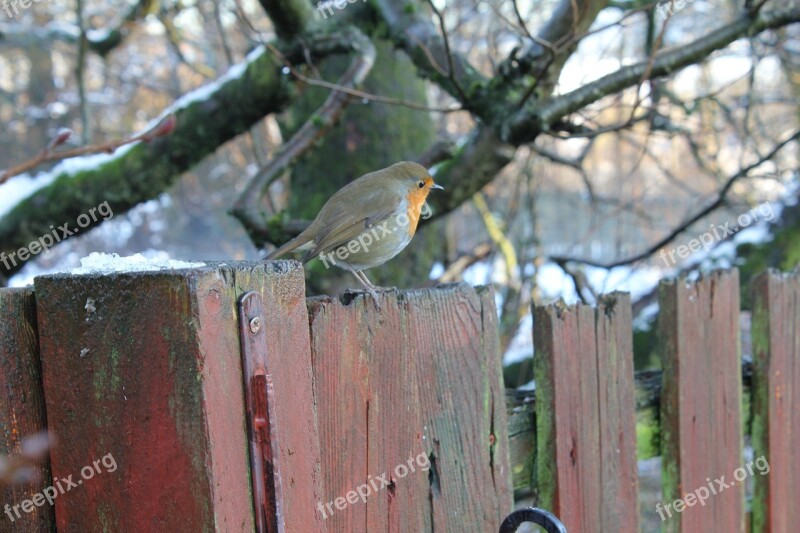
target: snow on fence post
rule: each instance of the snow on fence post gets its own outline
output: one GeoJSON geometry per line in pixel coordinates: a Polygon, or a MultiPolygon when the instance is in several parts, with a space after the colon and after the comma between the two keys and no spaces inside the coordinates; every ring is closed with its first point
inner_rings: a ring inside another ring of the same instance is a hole
{"type": "Polygon", "coordinates": [[[35,281],[48,426],[60,440],[51,453],[53,477],[80,483],[56,498],[56,523],[63,531],[253,531],[253,519],[237,313],[237,299],[248,290],[260,292],[264,301],[264,317],[275,387],[279,428],[287,531],[322,532],[325,528],[315,515],[320,479],[318,470],[319,452],[311,385],[311,363],[302,269],[294,262],[222,265],[153,272],[44,276],[35,281]]]}
{"type": "MultiPolygon", "coordinates": [[[[25,438],[42,433],[46,427],[44,399],[41,382],[35,301],[32,289],[12,289],[0,288],[0,455],[18,456],[25,438]]],[[[0,488],[0,531],[12,531],[20,533],[49,532],[53,530],[54,514],[51,505],[24,504],[52,484],[46,452],[36,480],[31,483],[18,483],[0,488]]]]}

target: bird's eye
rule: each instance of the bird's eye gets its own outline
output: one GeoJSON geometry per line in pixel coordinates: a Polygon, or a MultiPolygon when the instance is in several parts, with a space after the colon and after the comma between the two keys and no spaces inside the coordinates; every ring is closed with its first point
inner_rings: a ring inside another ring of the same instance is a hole
{"type": "Polygon", "coordinates": [[[417,184],[420,189],[424,188],[425,184],[425,182],[421,180],[417,184]]]}

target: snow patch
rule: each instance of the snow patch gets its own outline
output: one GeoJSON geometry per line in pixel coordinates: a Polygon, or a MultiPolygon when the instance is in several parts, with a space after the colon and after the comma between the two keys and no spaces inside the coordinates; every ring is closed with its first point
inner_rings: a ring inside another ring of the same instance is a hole
{"type": "Polygon", "coordinates": [[[526,391],[535,391],[536,389],[536,384],[534,380],[531,381],[517,388],[517,390],[526,391]]]}
{"type": "Polygon", "coordinates": [[[40,172],[34,177],[28,174],[23,174],[12,178],[4,184],[0,185],[2,192],[0,196],[0,219],[4,216],[21,202],[43,188],[49,185],[62,174],[73,176],[82,171],[95,169],[126,154],[136,143],[120,147],[112,154],[102,153],[66,159],[57,164],[53,169],[47,172],[40,172]]]}
{"type": "Polygon", "coordinates": [[[132,272],[144,272],[204,267],[206,263],[198,262],[188,262],[169,259],[165,254],[151,258],[147,258],[141,254],[136,254],[132,256],[122,257],[117,254],[109,254],[93,252],[87,257],[81,258],[81,266],[73,269],[69,272],[74,275],[123,273],[132,272]]]}

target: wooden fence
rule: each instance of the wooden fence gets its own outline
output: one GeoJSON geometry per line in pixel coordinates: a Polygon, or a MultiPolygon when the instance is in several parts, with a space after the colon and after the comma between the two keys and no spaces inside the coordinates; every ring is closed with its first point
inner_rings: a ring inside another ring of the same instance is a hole
{"type": "Polygon", "coordinates": [[[740,363],[738,272],[717,272],[692,283],[666,280],[660,287],[659,347],[663,371],[633,374],[631,300],[621,292],[604,297],[597,307],[550,305],[534,308],[535,392],[503,391],[494,293],[461,285],[382,294],[379,310],[368,296],[305,299],[302,269],[295,263],[281,261],[262,264],[232,264],[169,272],[38,277],[33,289],[0,291],[0,455],[19,453],[23,437],[48,428],[57,438],[35,484],[0,487],[1,502],[13,509],[0,515],[0,531],[252,531],[259,514],[254,502],[249,455],[255,448],[248,444],[248,427],[264,424],[253,418],[241,362],[246,345],[262,346],[269,371],[269,428],[265,450],[275,449],[274,470],[266,471],[287,532],[495,532],[512,507],[513,489],[561,517],[570,532],[638,531],[654,514],[665,531],[793,531],[800,520],[800,456],[796,442],[800,429],[800,277],[769,272],[757,278],[752,289],[752,362],[740,363]],[[638,509],[637,449],[662,453],[663,481],[660,509],[638,509]],[[770,471],[765,475],[743,456],[745,434],[752,443],[754,458],[763,458],[770,471]],[[77,482],[41,506],[35,496],[68,482],[77,482]],[[238,309],[244,294],[255,294],[260,302],[246,314],[238,309]],[[753,501],[745,501],[745,481],[755,485],[753,501]]]}
{"type": "Polygon", "coordinates": [[[661,282],[659,294],[658,342],[663,371],[633,374],[632,364],[630,300],[626,294],[607,295],[598,307],[551,305],[534,309],[534,360],[535,392],[508,392],[511,460],[515,489],[558,515],[570,531],[653,531],[653,521],[664,531],[697,532],[715,531],[794,532],[800,523],[800,448],[797,437],[800,432],[800,276],[768,272],[756,278],[751,289],[753,305],[751,320],[752,351],[742,365],[740,350],[739,276],[736,270],[710,274],[691,284],[685,280],[661,282]],[[662,457],[662,491],[659,504],[638,511],[637,438],[640,458],[652,454],[653,444],[662,457]],[[744,437],[752,444],[752,459],[744,459],[744,437]],[[745,485],[754,483],[754,498],[745,500],[745,485]]]}
{"type": "Polygon", "coordinates": [[[495,531],[512,508],[506,417],[493,291],[460,285],[382,295],[379,311],[370,297],[305,299],[303,272],[298,263],[281,261],[256,264],[221,265],[167,272],[72,276],[58,275],[36,278],[33,290],[0,290],[0,455],[19,453],[22,438],[47,427],[57,438],[37,484],[0,487],[0,502],[10,504],[10,514],[0,514],[0,531],[140,532],[145,531],[252,531],[256,520],[250,479],[247,408],[243,390],[241,330],[263,336],[272,384],[270,428],[277,448],[275,466],[280,475],[281,510],[286,532],[461,531],[495,531]],[[240,326],[238,303],[245,294],[257,294],[263,311],[240,326]],[[54,507],[35,495],[61,483],[54,507]]]}

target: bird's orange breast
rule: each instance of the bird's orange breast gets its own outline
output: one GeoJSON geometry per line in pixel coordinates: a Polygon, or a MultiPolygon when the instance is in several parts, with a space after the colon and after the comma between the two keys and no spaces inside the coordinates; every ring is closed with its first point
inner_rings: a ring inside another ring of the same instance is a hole
{"type": "Polygon", "coordinates": [[[407,196],[407,213],[409,220],[409,224],[408,231],[410,236],[414,236],[421,214],[422,208],[426,200],[429,191],[426,189],[414,189],[407,196]]]}

